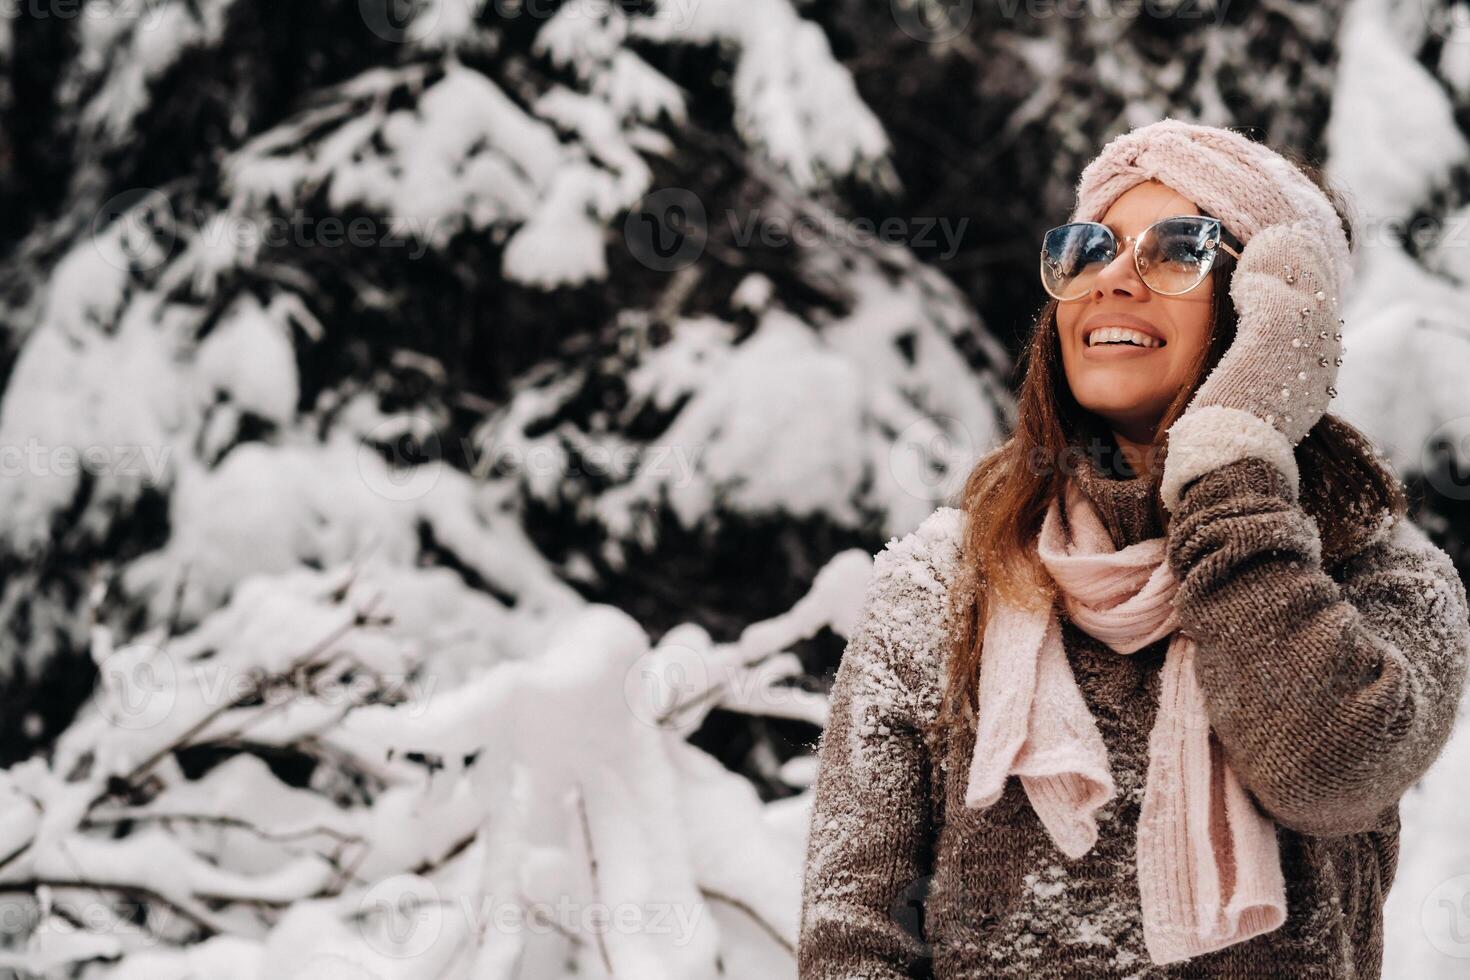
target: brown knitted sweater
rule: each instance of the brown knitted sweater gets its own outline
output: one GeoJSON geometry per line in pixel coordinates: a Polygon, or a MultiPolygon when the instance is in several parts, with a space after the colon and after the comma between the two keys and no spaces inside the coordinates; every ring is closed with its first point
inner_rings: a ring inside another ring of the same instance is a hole
{"type": "MultiPolygon", "coordinates": [[[[889,980],[906,977],[1060,980],[1064,978],[1380,978],[1382,957],[1382,906],[1398,864],[1398,798],[1434,760],[1448,738],[1465,676],[1470,629],[1465,588],[1446,555],[1408,520],[1368,524],[1358,546],[1323,568],[1318,526],[1293,500],[1283,475],[1263,460],[1249,457],[1216,469],[1189,485],[1168,527],[1167,557],[1178,580],[1181,627],[1197,640],[1197,669],[1216,732],[1241,782],[1276,823],[1287,888],[1288,920],[1277,930],[1182,963],[1156,968],[1143,946],[1134,839],[1167,637],[1131,655],[1118,655],[1062,617],[1068,659],[1109,751],[1119,795],[1099,813],[1099,839],[1088,854],[1069,860],[1053,845],[1014,778],[997,804],[980,812],[962,802],[975,730],[954,728],[933,741],[922,734],[938,711],[952,612],[947,591],[958,563],[964,513],[945,506],[882,551],[832,689],[830,721],[822,736],[807,851],[798,952],[801,980],[889,980]]],[[[1163,533],[1148,507],[1147,480],[1103,473],[1084,457],[1077,478],[1120,546],[1163,533]]]]}

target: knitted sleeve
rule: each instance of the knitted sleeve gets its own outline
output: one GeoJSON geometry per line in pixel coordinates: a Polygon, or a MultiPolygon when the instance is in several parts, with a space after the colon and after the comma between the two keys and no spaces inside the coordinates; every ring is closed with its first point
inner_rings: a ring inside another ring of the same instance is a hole
{"type": "Polygon", "coordinates": [[[923,895],[937,829],[929,794],[931,764],[921,728],[937,707],[935,679],[942,664],[947,583],[941,558],[951,544],[960,512],[944,507],[901,541],[891,541],[876,559],[857,624],[849,638],[830,693],[830,717],[817,745],[818,765],[807,844],[797,958],[800,980],[891,980],[913,976],[927,949],[903,924],[923,895]]]}
{"type": "Polygon", "coordinates": [[[1338,835],[1370,830],[1433,762],[1448,740],[1465,680],[1470,631],[1466,591],[1447,555],[1407,518],[1384,524],[1365,546],[1325,573],[1318,526],[1297,503],[1296,487],[1279,468],[1257,457],[1245,457],[1208,472],[1186,487],[1167,533],[1168,562],[1181,585],[1176,596],[1181,628],[1197,641],[1196,669],[1214,728],[1232,768],[1264,809],[1282,825],[1314,835],[1338,835]]]}

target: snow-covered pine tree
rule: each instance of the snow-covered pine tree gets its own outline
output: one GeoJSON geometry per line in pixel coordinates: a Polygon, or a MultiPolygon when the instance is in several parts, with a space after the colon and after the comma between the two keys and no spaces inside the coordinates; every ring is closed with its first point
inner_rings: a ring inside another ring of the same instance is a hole
{"type": "Polygon", "coordinates": [[[4,104],[49,151],[11,154],[4,188],[28,219],[10,247],[3,297],[12,353],[0,408],[0,440],[15,463],[0,476],[7,737],[0,881],[20,917],[3,962],[27,970],[124,976],[386,976],[771,975],[791,970],[808,756],[796,738],[772,744],[767,720],[813,734],[826,710],[805,672],[829,670],[854,617],[875,544],[918,523],[1000,430],[1009,360],[957,288],[902,245],[870,241],[842,222],[857,188],[892,194],[891,145],[818,27],[784,0],[654,5],[578,2],[522,8],[326,3],[307,10],[179,0],[135,8],[91,2],[70,19],[31,9],[9,22],[14,49],[51,57],[11,73],[55,107],[44,121],[4,104]],[[596,904],[671,921],[602,934],[583,919],[596,904]],[[819,228],[816,240],[793,246],[765,231],[819,228]],[[668,233],[693,251],[660,251],[668,233]]]}

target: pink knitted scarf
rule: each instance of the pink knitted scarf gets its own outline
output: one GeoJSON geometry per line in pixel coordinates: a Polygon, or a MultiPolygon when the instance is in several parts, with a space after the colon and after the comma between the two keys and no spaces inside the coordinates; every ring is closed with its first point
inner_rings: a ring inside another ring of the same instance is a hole
{"type": "MultiPolygon", "coordinates": [[[[1147,774],[1137,833],[1137,870],[1145,943],[1156,965],[1179,961],[1237,943],[1279,927],[1286,919],[1285,889],[1274,824],[1250,799],[1225,761],[1195,673],[1195,642],[1180,630],[1173,600],[1177,585],[1165,558],[1165,538],[1155,537],[1118,550],[1086,496],[1069,480],[1066,487],[1066,539],[1057,500],[1048,508],[1038,540],[1038,552],[1072,621],[1121,655],[1136,652],[1161,637],[1170,636],[1162,671],[1159,710],[1150,736],[1147,774]]],[[[999,800],[1009,775],[1017,774],[1041,823],[1064,854],[1075,859],[1090,850],[1098,837],[1095,812],[1115,795],[1105,743],[1075,681],[1063,646],[1055,605],[1030,610],[999,601],[989,611],[981,659],[976,743],[965,796],[967,806],[985,808],[999,800]]]]}

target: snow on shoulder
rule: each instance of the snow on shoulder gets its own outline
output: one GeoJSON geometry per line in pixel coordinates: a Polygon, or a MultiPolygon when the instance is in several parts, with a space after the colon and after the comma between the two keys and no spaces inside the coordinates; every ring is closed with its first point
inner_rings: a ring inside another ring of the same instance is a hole
{"type": "Polygon", "coordinates": [[[917,528],[902,537],[892,536],[875,558],[875,580],[886,577],[921,576],[916,581],[926,587],[940,581],[945,585],[958,557],[965,519],[964,510],[942,505],[923,520],[917,528]]]}
{"type": "Polygon", "coordinates": [[[958,564],[965,512],[945,505],[932,513],[914,530],[901,537],[892,537],[874,559],[873,575],[866,592],[862,622],[854,638],[861,657],[878,656],[885,664],[884,671],[892,673],[898,696],[909,700],[909,709],[928,716],[937,708],[936,697],[949,643],[949,587],[958,564]]]}

